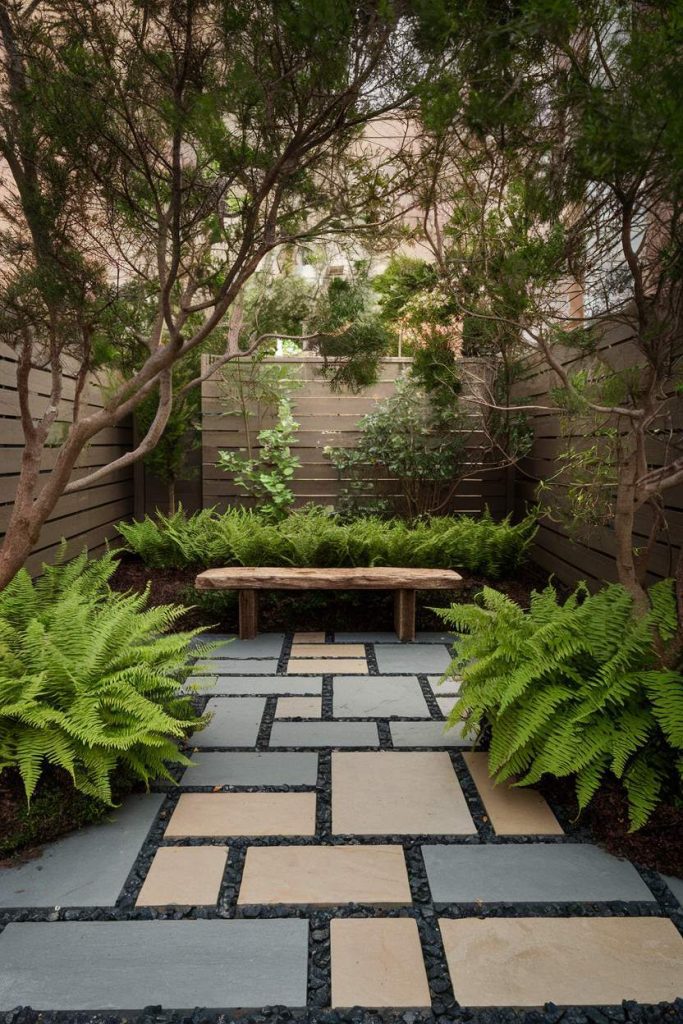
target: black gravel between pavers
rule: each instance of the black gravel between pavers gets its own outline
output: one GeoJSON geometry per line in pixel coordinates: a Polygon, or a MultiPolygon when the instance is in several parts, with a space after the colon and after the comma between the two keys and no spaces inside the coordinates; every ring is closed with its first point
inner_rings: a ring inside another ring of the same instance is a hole
{"type": "MultiPolygon", "coordinates": [[[[84,921],[307,918],[309,923],[308,1006],[306,1011],[273,1006],[242,1014],[200,1009],[188,1013],[149,1007],[137,1014],[49,1012],[20,1008],[0,1012],[0,1024],[122,1024],[133,1019],[138,1024],[224,1024],[238,1020],[243,1024],[445,1024],[619,1024],[683,1024],[683,1000],[652,1006],[626,1002],[619,1006],[557,1008],[551,1003],[542,1009],[520,1010],[503,1008],[469,1009],[457,1006],[438,926],[438,918],[553,917],[669,917],[683,935],[683,909],[656,871],[637,869],[652,893],[652,902],[435,904],[431,898],[421,847],[426,844],[536,843],[580,843],[593,841],[588,830],[564,819],[560,809],[553,808],[567,834],[563,836],[495,836],[460,749],[447,749],[478,832],[472,836],[434,835],[332,836],[331,803],[331,752],[329,748],[270,748],[268,744],[279,695],[268,695],[256,746],[243,750],[314,750],[318,755],[316,834],[312,837],[245,837],[164,839],[165,829],[182,792],[212,792],[212,787],[179,787],[164,783],[154,788],[167,794],[114,908],[31,908],[0,911],[0,932],[8,922],[76,920],[84,921]],[[404,849],[413,903],[393,908],[353,904],[333,907],[237,905],[248,846],[317,845],[321,843],[331,846],[397,844],[404,849]],[[336,917],[410,917],[416,920],[431,994],[432,1010],[330,1010],[330,921],[336,917]],[[135,901],[158,847],[177,846],[228,845],[229,855],[216,906],[172,909],[135,908],[135,901]]],[[[226,792],[298,792],[314,790],[305,786],[224,786],[226,792]]],[[[380,748],[347,748],[343,751],[392,749],[388,719],[377,720],[380,748]]],[[[433,719],[443,718],[425,674],[417,676],[433,719]]],[[[323,676],[323,721],[332,718],[332,675],[323,676]]],[[[284,674],[292,640],[291,633],[285,639],[277,673],[284,674]]],[[[371,675],[378,672],[372,644],[366,646],[371,675]]],[[[178,782],[185,769],[176,766],[171,772],[178,782]]],[[[199,708],[206,704],[208,694],[197,698],[199,708]]],[[[400,748],[424,751],[432,748],[400,748]]]]}

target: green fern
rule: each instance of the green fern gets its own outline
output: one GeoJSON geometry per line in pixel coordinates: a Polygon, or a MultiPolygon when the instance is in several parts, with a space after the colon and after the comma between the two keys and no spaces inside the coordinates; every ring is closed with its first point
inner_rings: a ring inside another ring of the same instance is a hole
{"type": "Polygon", "coordinates": [[[150,567],[167,568],[244,565],[252,566],[266,565],[308,567],[385,566],[463,569],[496,578],[512,573],[521,563],[536,532],[536,517],[532,513],[522,522],[514,525],[507,519],[497,522],[488,514],[475,518],[464,516],[431,518],[411,525],[399,520],[385,520],[370,516],[346,523],[316,507],[309,507],[292,514],[277,524],[253,511],[236,508],[221,514],[213,509],[206,509],[188,517],[181,509],[172,516],[159,515],[136,522],[123,522],[117,525],[128,546],[150,567]]]}
{"type": "Polygon", "coordinates": [[[117,565],[112,554],[90,561],[85,553],[67,564],[45,565],[42,577],[35,583],[23,569],[0,594],[0,768],[18,768],[29,801],[47,765],[57,766],[70,774],[77,790],[111,803],[111,776],[118,766],[124,766],[147,784],[156,777],[171,777],[167,766],[172,763],[189,763],[177,746],[190,731],[202,726],[189,698],[178,696],[179,682],[188,671],[188,645],[197,632],[172,632],[184,609],[173,606],[147,608],[147,594],[117,594],[107,584],[117,565]]]}
{"type": "Polygon", "coordinates": [[[646,822],[664,792],[679,791],[683,744],[683,675],[679,669],[663,666],[658,652],[668,646],[677,629],[677,614],[673,582],[665,579],[649,589],[650,607],[646,615],[636,616],[631,597],[622,585],[611,585],[592,595],[582,583],[562,605],[553,587],[532,595],[528,613],[505,595],[484,587],[478,603],[439,610],[445,623],[460,635],[450,672],[463,676],[461,695],[448,721],[452,727],[468,712],[467,727],[474,736],[486,722],[491,726],[489,765],[498,782],[514,778],[519,786],[536,783],[545,775],[574,776],[579,807],[585,808],[609,771],[623,781],[629,801],[631,827],[636,830],[646,822]]]}

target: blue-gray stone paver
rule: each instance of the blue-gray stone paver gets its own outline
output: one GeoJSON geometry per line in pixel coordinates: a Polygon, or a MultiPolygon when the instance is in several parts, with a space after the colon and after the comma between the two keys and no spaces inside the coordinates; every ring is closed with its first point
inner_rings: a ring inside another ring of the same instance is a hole
{"type": "Polygon", "coordinates": [[[661,875],[662,879],[668,886],[678,901],[683,909],[683,879],[665,875],[661,875]]]}
{"type": "Polygon", "coordinates": [[[375,747],[379,746],[379,738],[376,724],[372,722],[349,722],[312,721],[308,722],[274,722],[270,737],[270,747],[276,747],[375,747]]]}
{"type": "Polygon", "coordinates": [[[193,675],[199,676],[204,675],[216,676],[227,675],[253,675],[272,674],[276,673],[278,665],[278,659],[252,658],[215,658],[208,660],[198,660],[193,667],[193,675]]]}
{"type": "MultiPolygon", "coordinates": [[[[306,676],[274,675],[253,675],[251,676],[215,676],[209,689],[202,689],[203,693],[237,696],[280,695],[322,695],[322,677],[306,676]]],[[[201,680],[202,676],[195,679],[201,680]]]]}
{"type": "Polygon", "coordinates": [[[0,907],[75,907],[114,906],[164,799],[163,793],[129,796],[122,807],[112,810],[110,819],[71,834],[45,847],[41,856],[19,865],[0,869],[0,907]]]}
{"type": "MultiPolygon", "coordinates": [[[[350,642],[380,644],[394,644],[405,648],[406,644],[401,644],[396,633],[392,631],[384,632],[339,632],[334,634],[334,642],[350,642]]],[[[415,643],[453,644],[456,638],[448,633],[426,632],[417,632],[415,643]]]]}
{"type": "Polygon", "coordinates": [[[266,704],[265,698],[253,697],[232,697],[228,698],[215,698],[208,701],[205,710],[213,715],[207,727],[192,734],[188,743],[200,747],[246,747],[255,745],[266,704]]]}
{"type": "Polygon", "coordinates": [[[388,718],[392,717],[423,718],[429,719],[431,715],[417,678],[404,676],[388,677],[367,677],[363,678],[342,676],[335,676],[333,682],[333,713],[336,718],[388,718]]]}
{"type": "Polygon", "coordinates": [[[503,902],[566,902],[653,901],[654,897],[633,865],[589,844],[560,844],[539,843],[466,846],[424,845],[422,851],[432,897],[436,903],[503,902]]]}
{"type": "Polygon", "coordinates": [[[315,753],[288,752],[204,752],[192,755],[193,766],[187,768],[180,782],[180,786],[316,786],[319,756],[315,753]]]}
{"type": "Polygon", "coordinates": [[[285,636],[279,633],[265,633],[248,640],[241,640],[236,637],[229,637],[211,652],[211,658],[220,659],[226,659],[279,658],[283,647],[285,636]]]}
{"type": "Polygon", "coordinates": [[[391,722],[389,726],[394,747],[471,747],[473,742],[472,738],[463,736],[461,730],[457,727],[444,731],[445,722],[440,720],[434,720],[427,722],[391,722]]]}
{"type": "Polygon", "coordinates": [[[9,1010],[19,1005],[30,1005],[34,1010],[135,1011],[150,1005],[161,1005],[167,1009],[190,1010],[197,1006],[212,1009],[258,1008],[268,1005],[306,1006],[308,963],[308,921],[295,919],[271,920],[220,920],[10,923],[0,937],[0,1009],[9,1010]]]}
{"type": "Polygon", "coordinates": [[[428,676],[428,681],[433,692],[437,697],[458,696],[463,682],[459,679],[448,678],[441,682],[442,676],[437,675],[435,676],[428,676]]]}
{"type": "Polygon", "coordinates": [[[375,651],[378,667],[380,674],[425,674],[442,673],[447,669],[451,659],[445,646],[441,646],[437,644],[415,644],[408,645],[378,645],[375,651]]]}

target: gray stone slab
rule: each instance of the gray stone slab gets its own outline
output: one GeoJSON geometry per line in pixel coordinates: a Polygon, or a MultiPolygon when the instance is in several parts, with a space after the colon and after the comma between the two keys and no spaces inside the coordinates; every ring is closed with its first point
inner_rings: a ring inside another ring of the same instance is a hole
{"type": "Polygon", "coordinates": [[[683,879],[670,876],[662,875],[661,877],[668,886],[678,901],[683,909],[683,879]]]}
{"type": "Polygon", "coordinates": [[[400,676],[394,677],[369,677],[363,678],[340,676],[333,679],[333,713],[335,717],[382,718],[399,717],[430,718],[431,716],[419,683],[416,678],[400,676]]]}
{"type": "Polygon", "coordinates": [[[241,659],[279,658],[285,638],[284,634],[266,633],[249,640],[241,640],[236,637],[226,637],[224,642],[210,653],[212,659],[241,659]]]}
{"type": "Polygon", "coordinates": [[[19,1005],[30,1005],[36,1010],[115,1010],[128,1012],[159,1004],[166,1009],[190,1010],[197,1006],[213,1009],[257,1008],[268,1005],[306,1006],[308,963],[308,921],[283,918],[279,920],[231,920],[11,923],[0,937],[0,1008],[7,1010],[19,1005]]]}
{"type": "Polygon", "coordinates": [[[376,747],[380,744],[376,723],[368,722],[347,722],[311,721],[309,722],[275,722],[271,730],[270,747],[277,747],[376,747]]]}
{"type": "MultiPolygon", "coordinates": [[[[266,695],[322,695],[322,677],[306,676],[271,675],[255,676],[214,676],[210,688],[201,690],[206,693],[234,696],[243,695],[247,696],[266,695]]],[[[202,676],[195,679],[201,680],[202,676]]]]}
{"type": "Polygon", "coordinates": [[[445,647],[435,644],[414,644],[408,645],[378,645],[375,652],[380,674],[408,673],[413,674],[430,674],[444,672],[447,668],[451,660],[445,647]]]}
{"type": "Polygon", "coordinates": [[[0,868],[0,907],[69,907],[114,906],[164,799],[162,793],[128,797],[121,808],[112,810],[110,820],[91,826],[44,847],[41,856],[15,867],[0,868]]]}
{"type": "Polygon", "coordinates": [[[390,727],[391,735],[394,747],[428,747],[432,748],[453,747],[471,747],[473,740],[469,737],[464,737],[457,727],[444,732],[445,721],[434,720],[429,722],[391,722],[390,727]]]}
{"type": "Polygon", "coordinates": [[[574,902],[653,901],[653,896],[631,863],[617,858],[594,846],[586,844],[537,844],[520,844],[468,846],[423,845],[422,850],[432,897],[436,903],[469,902],[574,902]]]}
{"type": "Polygon", "coordinates": [[[186,770],[181,781],[181,786],[315,786],[317,779],[318,755],[314,753],[284,752],[251,753],[205,752],[192,755],[193,765],[186,770]]]}
{"type": "MultiPolygon", "coordinates": [[[[339,632],[334,634],[335,642],[350,642],[380,644],[394,644],[405,648],[406,644],[401,644],[396,633],[392,631],[384,632],[339,632]]],[[[456,638],[449,633],[426,632],[417,632],[416,637],[416,643],[452,644],[456,638]]]]}
{"type": "Polygon", "coordinates": [[[200,747],[246,747],[255,745],[266,703],[265,698],[255,697],[233,697],[231,698],[216,698],[209,700],[205,710],[213,716],[207,727],[193,734],[189,741],[192,745],[200,747]]]}
{"type": "Polygon", "coordinates": [[[227,675],[256,675],[273,674],[277,673],[278,659],[254,658],[214,658],[210,660],[197,661],[193,667],[193,675],[199,676],[204,675],[216,676],[227,675]]]}
{"type": "Polygon", "coordinates": [[[437,697],[454,696],[460,695],[459,694],[462,683],[460,679],[456,679],[450,678],[441,683],[442,676],[437,675],[433,676],[428,676],[428,681],[432,690],[437,697]]]}

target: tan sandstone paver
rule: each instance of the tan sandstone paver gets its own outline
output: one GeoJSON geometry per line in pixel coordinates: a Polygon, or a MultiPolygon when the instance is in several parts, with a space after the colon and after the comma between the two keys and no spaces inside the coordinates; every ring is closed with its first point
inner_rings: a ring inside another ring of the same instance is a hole
{"type": "Polygon", "coordinates": [[[316,797],[314,793],[194,793],[181,795],[165,833],[166,837],[179,837],[202,836],[208,837],[239,836],[310,836],[315,834],[316,797]]]}
{"type": "Polygon", "coordinates": [[[247,852],[243,879],[238,899],[239,904],[312,904],[326,906],[350,903],[393,905],[409,904],[412,900],[403,849],[400,845],[378,845],[374,846],[312,846],[250,847],[247,852]]]}
{"type": "Polygon", "coordinates": [[[402,834],[406,835],[475,834],[476,829],[448,753],[444,751],[422,752],[383,751],[379,752],[333,752],[332,757],[332,830],[334,834],[389,835],[402,834]]]}
{"type": "Polygon", "coordinates": [[[320,719],[322,711],[322,698],[313,696],[309,697],[280,697],[277,702],[275,718],[279,719],[299,717],[304,718],[313,718],[320,719]]]}
{"type": "Polygon", "coordinates": [[[671,921],[660,918],[613,918],[545,918],[440,920],[440,925],[456,1000],[464,1006],[541,1006],[550,1001],[558,1005],[620,1004],[624,999],[648,1003],[672,1001],[683,992],[683,940],[671,921]]]}
{"type": "Polygon", "coordinates": [[[343,657],[366,658],[365,646],[361,644],[348,643],[332,644],[308,643],[294,643],[291,652],[291,657],[309,658],[316,657],[327,657],[336,658],[343,657]]]}
{"type": "Polygon", "coordinates": [[[211,846],[197,847],[162,847],[157,850],[146,878],[136,902],[136,906],[209,906],[217,903],[228,854],[227,847],[211,846]]]}
{"type": "Polygon", "coordinates": [[[297,632],[294,634],[293,641],[294,644],[303,643],[324,643],[326,638],[325,632],[321,631],[313,631],[309,632],[297,632]]]}
{"type": "Polygon", "coordinates": [[[288,674],[300,675],[305,674],[355,674],[368,675],[368,669],[367,661],[363,658],[315,658],[289,659],[287,670],[288,674]]]}
{"type": "Polygon", "coordinates": [[[543,796],[535,790],[527,788],[516,788],[507,783],[494,784],[490,776],[488,766],[488,755],[484,752],[466,752],[463,756],[481,797],[496,834],[502,835],[527,834],[552,835],[563,834],[563,830],[543,796]]]}
{"type": "Polygon", "coordinates": [[[330,928],[331,946],[331,984],[332,1006],[336,1008],[359,1006],[385,1008],[430,1007],[431,1001],[416,921],[408,918],[380,919],[332,919],[330,928]]]}

